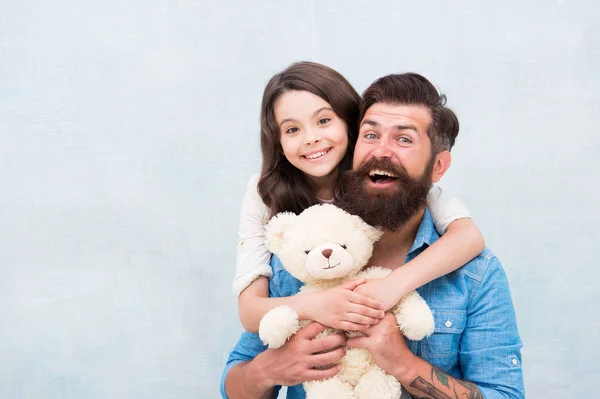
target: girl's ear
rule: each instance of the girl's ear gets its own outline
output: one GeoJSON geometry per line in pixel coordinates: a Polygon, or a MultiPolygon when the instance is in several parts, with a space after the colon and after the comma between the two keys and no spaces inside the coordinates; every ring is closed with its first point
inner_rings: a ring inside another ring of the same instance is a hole
{"type": "Polygon", "coordinates": [[[283,245],[285,233],[297,217],[297,215],[291,212],[282,212],[272,217],[265,227],[267,248],[271,252],[275,254],[279,253],[283,245]]]}

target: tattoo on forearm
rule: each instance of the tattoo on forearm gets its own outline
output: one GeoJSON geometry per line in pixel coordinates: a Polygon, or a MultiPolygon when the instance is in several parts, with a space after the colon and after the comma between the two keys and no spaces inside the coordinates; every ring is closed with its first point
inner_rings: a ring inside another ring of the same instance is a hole
{"type": "Polygon", "coordinates": [[[410,385],[410,386],[420,390],[421,391],[430,395],[435,399],[452,399],[451,397],[440,391],[432,384],[421,377],[417,377],[410,385]]]}
{"type": "Polygon", "coordinates": [[[452,389],[455,399],[483,399],[483,395],[477,386],[469,382],[456,379],[453,378],[438,368],[432,366],[431,375],[430,374],[431,381],[430,382],[419,376],[409,385],[412,387],[430,396],[421,396],[411,395],[416,399],[454,399],[444,392],[443,392],[434,385],[438,382],[448,388],[452,389]],[[458,384],[459,390],[464,391],[459,394],[456,389],[457,388],[456,384],[458,384]]]}
{"type": "Polygon", "coordinates": [[[463,397],[469,399],[484,399],[482,394],[478,387],[474,384],[466,381],[460,380],[456,380],[457,383],[461,385],[465,388],[469,390],[469,394],[463,394],[463,397]]]}

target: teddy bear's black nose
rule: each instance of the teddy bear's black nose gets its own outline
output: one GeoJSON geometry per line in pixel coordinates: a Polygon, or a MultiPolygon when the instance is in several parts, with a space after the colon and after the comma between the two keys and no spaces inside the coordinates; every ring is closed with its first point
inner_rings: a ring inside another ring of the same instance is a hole
{"type": "Polygon", "coordinates": [[[329,259],[329,258],[331,255],[333,251],[331,250],[333,249],[324,249],[323,251],[322,249],[322,254],[325,258],[329,259]]]}

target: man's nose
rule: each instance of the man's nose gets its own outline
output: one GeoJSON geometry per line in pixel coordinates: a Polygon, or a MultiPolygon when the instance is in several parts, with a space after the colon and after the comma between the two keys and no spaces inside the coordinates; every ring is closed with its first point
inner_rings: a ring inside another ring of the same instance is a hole
{"type": "Polygon", "coordinates": [[[390,145],[391,144],[386,141],[388,140],[381,140],[372,151],[372,156],[376,157],[377,158],[390,158],[392,157],[392,153],[390,145]]]}

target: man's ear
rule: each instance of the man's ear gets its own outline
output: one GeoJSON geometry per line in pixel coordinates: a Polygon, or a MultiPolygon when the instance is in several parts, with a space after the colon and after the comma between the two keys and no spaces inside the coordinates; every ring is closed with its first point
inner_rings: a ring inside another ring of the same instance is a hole
{"type": "Polygon", "coordinates": [[[283,245],[285,232],[288,230],[297,215],[291,212],[282,212],[272,217],[265,227],[266,239],[267,247],[269,251],[275,254],[278,254],[283,245]]]}
{"type": "Polygon", "coordinates": [[[433,183],[437,183],[443,176],[449,168],[451,164],[451,154],[449,150],[445,150],[440,152],[436,155],[432,172],[431,177],[433,183]]]}

